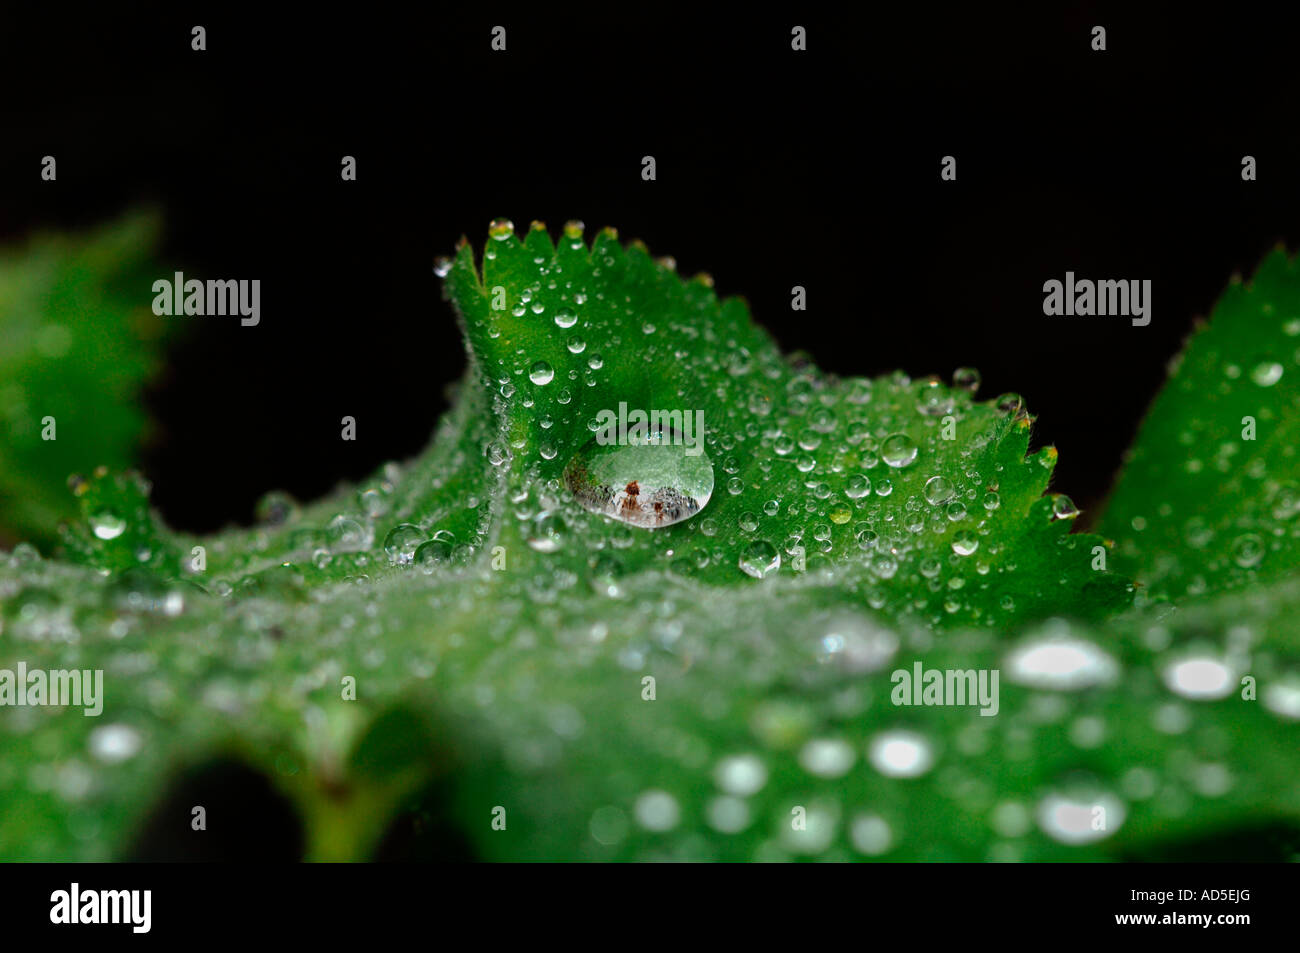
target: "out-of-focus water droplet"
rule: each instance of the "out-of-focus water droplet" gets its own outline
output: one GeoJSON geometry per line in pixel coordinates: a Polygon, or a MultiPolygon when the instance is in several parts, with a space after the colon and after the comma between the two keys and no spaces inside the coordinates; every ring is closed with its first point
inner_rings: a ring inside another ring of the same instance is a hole
{"type": "Polygon", "coordinates": [[[1015,683],[1046,690],[1074,691],[1111,684],[1118,678],[1119,666],[1113,657],[1092,642],[1067,634],[1063,624],[1050,624],[1045,635],[1031,638],[1013,650],[1007,657],[1005,664],[1008,679],[1015,683]]]}
{"type": "Polygon", "coordinates": [[[852,746],[842,739],[816,738],[808,741],[800,751],[798,760],[801,766],[809,773],[822,778],[839,778],[848,772],[857,758],[852,746]]]}
{"type": "Polygon", "coordinates": [[[409,523],[402,523],[394,527],[386,536],[384,540],[384,549],[391,563],[399,565],[407,565],[413,561],[416,550],[425,539],[425,534],[419,527],[409,523]]]}
{"type": "Polygon", "coordinates": [[[711,799],[706,808],[706,819],[710,827],[722,834],[734,834],[744,830],[750,824],[752,813],[748,803],[736,797],[721,796],[711,799]]]}
{"type": "Polygon", "coordinates": [[[288,494],[281,491],[273,491],[266,494],[258,501],[255,511],[255,516],[258,522],[267,526],[282,526],[291,521],[297,516],[298,506],[295,500],[288,494]]]}
{"type": "Polygon", "coordinates": [[[625,811],[613,806],[606,806],[598,809],[593,813],[589,823],[589,828],[592,838],[602,845],[609,846],[615,846],[626,838],[630,825],[625,811]]]}
{"type": "Polygon", "coordinates": [[[889,823],[877,814],[863,813],[855,816],[850,822],[849,831],[850,841],[858,852],[868,856],[879,856],[889,851],[893,844],[893,833],[889,823]]]}
{"type": "Polygon", "coordinates": [[[1048,836],[1062,844],[1079,845],[1100,841],[1112,835],[1123,823],[1126,813],[1124,804],[1114,795],[1100,791],[1093,794],[1073,794],[1051,793],[1044,797],[1037,806],[1036,817],[1039,828],[1048,836]]]}
{"type": "Polygon", "coordinates": [[[1223,660],[1207,655],[1195,655],[1179,659],[1165,666],[1162,672],[1162,678],[1169,689],[1180,696],[1192,700],[1212,700],[1224,698],[1233,693],[1236,686],[1236,679],[1233,672],[1223,660]]]}
{"type": "Polygon", "coordinates": [[[881,447],[881,457],[888,466],[896,468],[902,468],[914,463],[918,453],[918,447],[909,435],[897,433],[886,438],[881,447]]]}
{"type": "Polygon", "coordinates": [[[670,429],[643,436],[629,434],[625,445],[614,442],[610,433],[600,434],[578,451],[565,467],[564,476],[566,485],[580,504],[589,511],[614,518],[631,525],[646,528],[666,527],[690,518],[708,503],[714,488],[713,466],[702,446],[688,447],[680,434],[670,429]]]}
{"type": "Polygon", "coordinates": [[[1289,481],[1278,486],[1272,497],[1271,504],[1271,512],[1276,519],[1290,520],[1300,513],[1300,486],[1293,482],[1289,481]]]}
{"type": "Polygon", "coordinates": [[[536,385],[542,386],[548,384],[554,377],[554,371],[551,365],[545,361],[537,361],[531,367],[529,371],[529,379],[536,385]]]}
{"type": "Polygon", "coordinates": [[[1003,417],[1020,416],[1025,412],[1024,399],[1019,394],[1012,392],[998,396],[995,405],[997,410],[1003,417]]]}
{"type": "Polygon", "coordinates": [[[1257,567],[1262,561],[1265,553],[1264,543],[1257,534],[1243,534],[1232,543],[1232,557],[1235,564],[1239,567],[1244,569],[1257,567]]]}
{"type": "Polygon", "coordinates": [[[359,522],[343,515],[339,515],[334,517],[326,527],[326,536],[332,550],[336,552],[351,552],[368,548],[372,538],[372,533],[359,522]]]}
{"type": "Polygon", "coordinates": [[[981,382],[981,374],[976,368],[963,367],[954,370],[952,381],[955,388],[973,393],[977,390],[981,382]]]}
{"type": "Polygon", "coordinates": [[[634,815],[638,823],[647,830],[655,832],[663,832],[671,830],[678,825],[680,818],[680,808],[676,798],[667,792],[655,789],[643,792],[637,799],[634,806],[634,815]]]}
{"type": "Polygon", "coordinates": [[[142,745],[142,738],[138,730],[130,726],[122,724],[111,724],[98,727],[91,732],[88,743],[91,754],[98,760],[105,763],[117,763],[128,760],[138,753],[142,745]]]}
{"type": "Polygon", "coordinates": [[[892,660],[899,648],[899,638],[894,632],[857,613],[845,611],[833,613],[826,617],[814,619],[809,627],[818,640],[816,645],[818,661],[824,664],[831,664],[850,674],[861,674],[882,668],[892,660]]]}
{"type": "Polygon", "coordinates": [[[1266,684],[1261,695],[1262,702],[1265,708],[1274,714],[1289,720],[1300,720],[1300,677],[1290,676],[1266,684]]]}
{"type": "Polygon", "coordinates": [[[435,275],[439,278],[445,278],[450,272],[452,268],[453,262],[451,258],[446,256],[440,256],[435,259],[433,268],[435,275]]]}
{"type": "Polygon", "coordinates": [[[1281,363],[1271,360],[1263,360],[1256,364],[1251,373],[1251,379],[1260,387],[1270,387],[1277,383],[1283,375],[1285,369],[1281,363]]]}
{"type": "Polygon", "coordinates": [[[775,546],[765,540],[757,540],[748,544],[742,551],[739,558],[739,568],[748,575],[760,579],[778,570],[781,563],[780,555],[775,546]]]}
{"type": "Polygon", "coordinates": [[[762,761],[754,754],[740,754],[726,757],[719,761],[714,770],[714,780],[718,787],[728,794],[738,797],[749,797],[761,790],[767,782],[768,772],[762,761]]]}
{"type": "Polygon", "coordinates": [[[117,538],[125,531],[127,524],[123,518],[111,510],[102,510],[97,512],[90,517],[90,523],[92,531],[97,538],[107,541],[117,538]]]}
{"type": "Polygon", "coordinates": [[[556,514],[543,512],[534,519],[527,541],[531,549],[543,553],[551,553],[560,549],[564,543],[567,529],[561,517],[556,514]]]}
{"type": "Polygon", "coordinates": [[[888,777],[905,778],[918,777],[929,771],[934,762],[934,750],[928,739],[919,733],[908,730],[892,730],[875,734],[868,747],[868,760],[878,772],[888,777]]]}

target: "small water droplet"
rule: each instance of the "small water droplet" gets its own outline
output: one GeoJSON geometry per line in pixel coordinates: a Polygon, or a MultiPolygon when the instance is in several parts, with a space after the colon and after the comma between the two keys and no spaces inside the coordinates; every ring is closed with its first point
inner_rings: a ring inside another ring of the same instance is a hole
{"type": "Polygon", "coordinates": [[[976,368],[963,367],[955,370],[953,374],[953,386],[958,389],[973,393],[978,389],[981,381],[981,374],[976,368]]]}
{"type": "Polygon", "coordinates": [[[1262,538],[1255,534],[1244,534],[1236,539],[1232,545],[1232,557],[1235,564],[1239,567],[1244,569],[1257,567],[1262,561],[1266,552],[1262,538]]]}
{"type": "Polygon", "coordinates": [[[429,540],[420,545],[414,552],[413,563],[425,573],[432,573],[440,566],[446,564],[451,559],[452,551],[452,540],[438,538],[435,533],[435,538],[429,540]]]}
{"type": "Polygon", "coordinates": [[[870,494],[872,488],[870,479],[866,476],[861,474],[854,474],[849,477],[846,485],[845,494],[852,499],[860,499],[870,494]]]}
{"type": "Polygon", "coordinates": [[[1054,519],[1073,519],[1078,516],[1080,511],[1069,497],[1061,494],[1058,494],[1053,497],[1052,504],[1052,515],[1054,519]]]}
{"type": "Polygon", "coordinates": [[[936,475],[930,478],[924,486],[924,494],[928,502],[934,505],[939,505],[951,499],[955,492],[953,484],[943,476],[936,475]]]}
{"type": "Polygon", "coordinates": [[[497,241],[502,241],[507,239],[514,235],[514,226],[512,221],[506,218],[493,219],[489,226],[489,234],[491,238],[497,241]]]}
{"type": "Polygon", "coordinates": [[[779,569],[781,562],[780,555],[775,546],[764,540],[757,540],[748,544],[742,551],[739,558],[739,568],[748,575],[758,579],[762,579],[779,569]]]}
{"type": "Polygon", "coordinates": [[[535,384],[540,386],[548,384],[554,378],[554,371],[551,365],[545,361],[537,361],[531,367],[529,371],[529,378],[535,384]]]}
{"type": "Polygon", "coordinates": [[[567,309],[562,309],[555,314],[554,319],[557,326],[563,329],[567,329],[573,327],[576,323],[578,318],[575,312],[567,309]]]}
{"type": "Polygon", "coordinates": [[[399,565],[409,565],[413,560],[417,548],[425,539],[425,534],[419,527],[409,523],[402,523],[394,527],[387,535],[384,540],[384,548],[390,562],[399,565]]]}
{"type": "Polygon", "coordinates": [[[961,556],[965,556],[973,554],[979,548],[979,539],[972,531],[964,530],[956,533],[953,538],[951,545],[952,550],[957,554],[961,556]]]}
{"type": "Polygon", "coordinates": [[[116,513],[110,510],[101,510],[90,517],[91,528],[96,537],[106,541],[114,539],[121,535],[125,530],[127,525],[125,520],[116,513]]]}
{"type": "Polygon", "coordinates": [[[565,541],[567,528],[560,516],[552,513],[543,512],[534,519],[532,526],[532,530],[527,539],[528,544],[533,550],[543,553],[551,553],[560,549],[565,541]]]}
{"type": "Polygon", "coordinates": [[[909,435],[897,433],[887,437],[881,447],[881,457],[888,466],[896,468],[906,467],[915,461],[918,453],[918,447],[909,435]]]}

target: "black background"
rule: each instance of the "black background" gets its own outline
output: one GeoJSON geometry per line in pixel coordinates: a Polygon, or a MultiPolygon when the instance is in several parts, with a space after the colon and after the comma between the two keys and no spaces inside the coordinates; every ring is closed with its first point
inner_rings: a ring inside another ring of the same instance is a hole
{"type": "Polygon", "coordinates": [[[984,374],[983,396],[1019,391],[1037,416],[1036,441],[1062,450],[1054,484],[1086,508],[1101,500],[1171,355],[1236,270],[1247,274],[1278,241],[1300,246],[1300,138],[1290,25],[1237,4],[1215,12],[1047,4],[1033,11],[945,10],[926,5],[910,16],[799,5],[716,14],[697,7],[535,5],[530,13],[472,3],[414,11],[375,4],[234,15],[217,5],[49,10],[38,19],[9,19],[0,31],[3,110],[0,240],[17,241],[35,228],[92,225],[146,202],[165,213],[165,263],[195,275],[262,279],[262,324],[243,329],[235,319],[197,318],[148,398],[156,423],[142,457],[166,519],[197,531],[250,520],[257,496],[280,487],[306,499],[422,448],[464,363],[457,329],[431,268],[463,233],[481,245],[490,218],[606,226],[677,259],[680,272],[710,271],[721,294],[741,294],[786,350],[806,349],[822,367],[841,374],[940,373],[973,364],[984,374]],[[1123,318],[1045,318],[1041,283],[1070,269],[1081,277],[1153,280],[1153,323],[1138,329],[1123,318]],[[940,156],[957,156],[958,182],[939,181],[940,156]],[[57,156],[58,182],[40,182],[40,158],[57,156]],[[357,417],[358,441],[339,441],[339,418],[357,417]],[[808,28],[808,52],[790,51],[790,27],[808,28]],[[809,311],[791,313],[790,288],[807,287],[809,311]],[[1240,181],[1242,155],[1257,157],[1259,181],[1240,181]],[[508,51],[490,51],[490,28],[507,26],[508,51]],[[340,181],[341,156],[357,157],[358,181],[340,181]],[[189,49],[193,24],[207,27],[207,52],[189,49]],[[1090,50],[1092,25],[1107,26],[1108,50],[1090,50]],[[641,156],[656,156],[658,181],[641,181],[641,156]]]}

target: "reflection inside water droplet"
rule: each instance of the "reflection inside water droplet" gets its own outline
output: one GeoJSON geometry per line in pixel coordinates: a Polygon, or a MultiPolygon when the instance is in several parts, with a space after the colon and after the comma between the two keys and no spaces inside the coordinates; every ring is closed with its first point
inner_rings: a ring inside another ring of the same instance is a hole
{"type": "Polygon", "coordinates": [[[625,444],[614,443],[611,431],[602,431],[570,460],[564,471],[565,484],[585,509],[642,528],[661,528],[690,518],[708,503],[714,488],[713,466],[698,439],[689,444],[680,433],[670,427],[644,435],[628,433],[625,444]]]}

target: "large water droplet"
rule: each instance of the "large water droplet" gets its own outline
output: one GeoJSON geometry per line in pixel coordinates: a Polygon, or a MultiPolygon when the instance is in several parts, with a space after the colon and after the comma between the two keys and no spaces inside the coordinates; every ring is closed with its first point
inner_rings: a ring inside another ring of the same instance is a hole
{"type": "Polygon", "coordinates": [[[681,435],[670,428],[644,436],[628,434],[626,444],[615,443],[608,431],[603,432],[577,452],[565,467],[564,476],[566,485],[585,509],[642,528],[662,528],[690,518],[708,503],[714,489],[714,475],[711,461],[700,445],[687,446],[681,435]]]}

